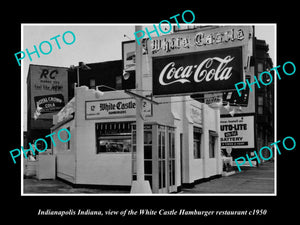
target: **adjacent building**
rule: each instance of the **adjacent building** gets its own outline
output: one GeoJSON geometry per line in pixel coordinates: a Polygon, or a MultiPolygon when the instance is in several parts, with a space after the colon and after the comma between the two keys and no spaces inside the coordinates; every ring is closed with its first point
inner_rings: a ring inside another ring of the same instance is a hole
{"type": "MultiPolygon", "coordinates": [[[[194,99],[207,104],[212,105],[222,99],[223,105],[220,110],[220,114],[221,118],[220,123],[220,129],[221,133],[220,138],[222,153],[225,156],[232,156],[233,160],[239,157],[243,157],[247,154],[252,155],[254,151],[264,146],[270,146],[270,144],[274,142],[274,82],[267,86],[261,85],[259,89],[256,84],[252,86],[253,91],[250,91],[248,85],[242,93],[242,97],[239,97],[236,90],[216,93],[202,94],[197,94],[191,95],[194,99]]],[[[269,48],[265,41],[254,38],[253,43],[253,54],[249,60],[249,71],[245,73],[245,77],[250,83],[254,82],[254,76],[258,77],[263,71],[267,71],[273,68],[273,63],[268,53],[269,48]]],[[[270,151],[262,151],[263,158],[269,158],[270,151]]],[[[251,164],[258,165],[256,160],[251,164]]],[[[244,165],[250,165],[247,161],[244,165]]],[[[259,160],[262,162],[265,160],[261,159],[259,160]]]]}
{"type": "MultiPolygon", "coordinates": [[[[68,73],[67,68],[63,67],[50,66],[46,65],[35,65],[31,64],[29,67],[27,79],[27,131],[26,136],[25,147],[27,147],[28,142],[33,143],[37,138],[44,137],[49,134],[50,128],[53,123],[53,116],[61,110],[69,100],[68,91],[69,86],[68,73]]],[[[41,146],[40,149],[44,149],[45,148],[41,146]]]]}

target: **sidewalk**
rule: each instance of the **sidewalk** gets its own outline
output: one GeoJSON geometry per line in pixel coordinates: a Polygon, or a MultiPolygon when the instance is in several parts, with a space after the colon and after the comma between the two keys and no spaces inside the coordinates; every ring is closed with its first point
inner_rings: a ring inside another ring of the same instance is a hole
{"type": "Polygon", "coordinates": [[[77,187],[75,188],[71,185],[67,183],[57,179],[53,180],[39,180],[33,177],[34,178],[24,179],[24,194],[125,194],[129,193],[129,191],[117,189],[110,189],[98,187],[77,187]]]}
{"type": "MultiPolygon", "coordinates": [[[[261,194],[270,194],[274,193],[274,162],[266,162],[258,167],[245,167],[241,172],[237,172],[230,176],[213,179],[196,185],[192,188],[183,188],[179,194],[228,194],[261,194]]],[[[77,187],[75,188],[71,185],[58,179],[54,180],[38,180],[34,178],[24,179],[24,194],[129,194],[130,190],[110,189],[97,186],[95,187],[77,187]]]]}
{"type": "Polygon", "coordinates": [[[232,175],[227,177],[223,177],[215,179],[195,185],[193,188],[184,188],[180,194],[198,194],[196,193],[207,194],[213,193],[225,194],[229,193],[230,194],[274,194],[274,162],[266,162],[258,166],[260,167],[249,167],[243,168],[241,172],[236,171],[236,173],[232,175]]]}

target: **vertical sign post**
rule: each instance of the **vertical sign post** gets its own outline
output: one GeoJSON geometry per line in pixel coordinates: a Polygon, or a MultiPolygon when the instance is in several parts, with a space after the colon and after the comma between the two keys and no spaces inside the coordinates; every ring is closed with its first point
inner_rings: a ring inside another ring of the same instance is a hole
{"type": "MultiPolygon", "coordinates": [[[[132,182],[131,193],[152,193],[150,186],[149,181],[145,180],[144,175],[144,126],[143,103],[143,99],[136,96],[136,140],[137,144],[136,149],[136,160],[137,176],[137,180],[132,182]]],[[[142,45],[139,45],[136,41],[136,89],[142,94],[143,85],[142,66],[142,45]]],[[[143,30],[141,26],[135,26],[135,31],[143,30]]]]}

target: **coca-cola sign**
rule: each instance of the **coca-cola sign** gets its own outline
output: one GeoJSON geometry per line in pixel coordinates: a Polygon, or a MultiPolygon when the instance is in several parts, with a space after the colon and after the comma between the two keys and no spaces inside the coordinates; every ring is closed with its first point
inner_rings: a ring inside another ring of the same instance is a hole
{"type": "Polygon", "coordinates": [[[236,48],[231,48],[197,52],[195,53],[164,57],[153,57],[153,95],[169,95],[180,94],[199,93],[231,90],[235,89],[234,84],[243,80],[242,47],[234,47],[236,48]]]}

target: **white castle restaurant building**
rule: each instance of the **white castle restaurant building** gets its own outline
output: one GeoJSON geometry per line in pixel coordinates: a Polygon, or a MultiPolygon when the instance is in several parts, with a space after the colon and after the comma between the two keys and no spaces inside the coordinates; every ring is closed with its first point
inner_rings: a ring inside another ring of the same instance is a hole
{"type": "MultiPolygon", "coordinates": [[[[52,148],[56,158],[56,176],[75,184],[108,185],[115,186],[131,186],[132,180],[136,178],[135,158],[136,154],[135,123],[135,100],[123,91],[117,91],[105,92],[102,97],[93,89],[82,86],[75,89],[75,96],[54,118],[54,125],[51,130],[56,133],[62,128],[70,129],[71,135],[71,141],[66,143],[55,140],[56,146],[52,148]]],[[[165,97],[160,99],[161,104],[151,106],[149,102],[144,103],[145,122],[144,131],[144,151],[145,179],[149,181],[153,193],[167,193],[179,191],[183,184],[191,184],[201,179],[222,174],[222,164],[220,152],[219,131],[220,120],[219,111],[215,110],[204,104],[187,97],[165,97]]]]}
{"type": "MultiPolygon", "coordinates": [[[[144,101],[144,163],[145,179],[149,181],[153,193],[170,193],[180,191],[182,186],[194,184],[203,179],[220,176],[223,169],[220,142],[220,111],[191,98],[190,94],[195,93],[200,90],[207,92],[230,90],[234,89],[234,84],[243,80],[249,68],[249,52],[251,53],[252,27],[222,27],[202,31],[194,30],[182,33],[176,33],[155,38],[151,41],[147,41],[147,53],[142,55],[142,68],[143,92],[139,94],[152,99],[160,104],[152,104],[148,101],[144,101]],[[182,78],[182,82],[177,81],[182,78]]],[[[50,130],[55,133],[62,128],[70,129],[71,137],[70,142],[65,143],[55,140],[56,146],[52,146],[56,161],[56,176],[74,184],[93,185],[122,186],[131,186],[136,177],[136,133],[135,126],[136,118],[135,99],[122,90],[108,91],[101,96],[97,90],[83,86],[75,88],[75,96],[54,118],[54,125],[50,130]]],[[[135,42],[127,42],[123,47],[124,68],[132,66],[133,60],[129,57],[126,63],[126,52],[130,53],[134,52],[135,42]]]]}

